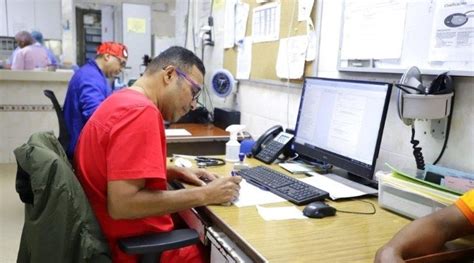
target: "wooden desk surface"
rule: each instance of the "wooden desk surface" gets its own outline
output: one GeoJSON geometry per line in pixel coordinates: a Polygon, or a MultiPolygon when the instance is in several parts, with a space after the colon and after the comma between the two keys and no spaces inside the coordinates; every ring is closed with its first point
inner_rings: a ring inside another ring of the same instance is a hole
{"type": "MultiPolygon", "coordinates": [[[[270,262],[373,262],[376,250],[384,244],[400,229],[411,220],[382,209],[378,206],[376,198],[365,198],[360,200],[368,201],[374,204],[377,210],[375,215],[361,215],[337,212],[336,216],[319,219],[286,220],[280,221],[264,221],[259,215],[255,206],[239,208],[235,206],[208,206],[207,208],[218,222],[217,226],[221,228],[229,228],[237,237],[241,237],[243,242],[249,245],[270,262]]],[[[372,210],[369,204],[355,200],[350,201],[328,201],[328,204],[339,210],[360,211],[368,212],[372,210]]],[[[221,175],[230,175],[231,165],[207,169],[221,175]]],[[[290,206],[294,204],[287,202],[263,206],[265,207],[276,206],[290,206]]],[[[246,160],[252,165],[261,165],[258,161],[251,159],[246,160]]],[[[276,164],[271,167],[284,173],[276,164]]],[[[302,210],[304,206],[297,207],[302,210]]]]}
{"type": "Polygon", "coordinates": [[[217,127],[212,124],[206,124],[184,123],[179,123],[175,124],[171,124],[170,127],[172,129],[185,129],[191,133],[191,136],[177,136],[167,137],[167,143],[185,143],[192,142],[215,141],[227,141],[229,138],[229,133],[222,129],[217,127]]]}

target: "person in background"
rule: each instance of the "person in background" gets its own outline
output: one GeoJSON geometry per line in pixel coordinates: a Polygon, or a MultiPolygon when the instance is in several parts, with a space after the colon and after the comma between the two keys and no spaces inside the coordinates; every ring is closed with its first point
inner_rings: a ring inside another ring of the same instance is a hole
{"type": "Polygon", "coordinates": [[[13,51],[12,53],[6,61],[6,63],[3,68],[6,69],[11,69],[13,62],[14,58],[19,50],[21,49],[18,45],[13,51]]]}
{"type": "Polygon", "coordinates": [[[36,42],[32,45],[43,47],[46,50],[50,64],[48,64],[56,68],[58,65],[57,59],[56,58],[52,51],[48,48],[44,46],[44,41],[42,33],[38,31],[32,31],[31,34],[33,38],[36,42]]]}
{"type": "Polygon", "coordinates": [[[375,258],[375,262],[380,263],[402,262],[406,259],[422,256],[438,252],[441,250],[446,242],[454,239],[472,234],[474,234],[474,190],[470,190],[457,200],[455,204],[442,209],[425,217],[415,220],[403,228],[385,245],[378,250],[375,258]]]}
{"type": "Polygon", "coordinates": [[[77,141],[80,133],[85,124],[97,108],[112,92],[112,90],[108,83],[107,78],[111,78],[119,74],[126,65],[128,54],[126,46],[120,43],[112,42],[103,42],[97,49],[97,55],[95,60],[89,60],[78,70],[74,74],[69,83],[63,108],[64,117],[70,141],[66,152],[69,158],[72,159],[77,141]]]}
{"type": "MultiPolygon", "coordinates": [[[[167,158],[166,141],[163,120],[175,121],[196,107],[197,100],[202,88],[205,71],[202,61],[190,51],[181,47],[172,47],[164,51],[149,64],[144,74],[131,87],[117,91],[103,102],[86,124],[80,136],[74,156],[74,160],[77,176],[83,187],[111,249],[113,262],[136,262],[136,257],[124,253],[118,248],[117,239],[157,232],[165,232],[173,230],[175,226],[170,214],[193,207],[229,202],[238,197],[241,177],[237,176],[216,179],[214,175],[204,170],[167,166],[167,158]],[[177,180],[193,184],[201,187],[177,190],[167,190],[167,182],[177,180]],[[207,184],[202,180],[213,180],[207,184]]],[[[193,245],[179,249],[164,252],[160,262],[203,262],[205,258],[197,246],[193,245]]]]}
{"type": "Polygon", "coordinates": [[[31,44],[35,42],[30,33],[26,31],[20,31],[15,35],[15,39],[17,43],[20,48],[15,54],[13,58],[11,69],[14,70],[31,70],[38,69],[47,68],[49,61],[48,56],[46,51],[43,47],[39,47],[31,44]]]}

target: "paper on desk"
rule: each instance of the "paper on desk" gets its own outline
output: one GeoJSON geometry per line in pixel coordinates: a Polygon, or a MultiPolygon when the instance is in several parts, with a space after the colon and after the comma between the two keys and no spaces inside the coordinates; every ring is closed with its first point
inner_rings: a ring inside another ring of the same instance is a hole
{"type": "Polygon", "coordinates": [[[312,170],[311,168],[303,164],[297,163],[279,163],[279,166],[292,173],[300,173],[311,172],[312,170]]]}
{"type": "Polygon", "coordinates": [[[312,177],[305,178],[300,180],[311,185],[315,187],[323,190],[329,193],[331,199],[336,200],[336,199],[362,196],[368,194],[358,190],[350,187],[338,182],[319,174],[315,172],[311,172],[312,177]]]}
{"type": "Polygon", "coordinates": [[[300,219],[307,219],[307,217],[303,215],[302,211],[298,210],[295,206],[287,207],[277,207],[267,208],[256,205],[259,214],[263,219],[267,221],[276,220],[300,219]]]}
{"type": "Polygon", "coordinates": [[[286,201],[286,200],[268,191],[265,191],[259,188],[248,183],[243,179],[240,184],[240,191],[239,198],[232,203],[238,207],[251,206],[256,205],[282,202],[286,201]]]}
{"type": "Polygon", "coordinates": [[[192,134],[185,129],[165,129],[165,134],[167,137],[178,136],[191,136],[192,134]]]}

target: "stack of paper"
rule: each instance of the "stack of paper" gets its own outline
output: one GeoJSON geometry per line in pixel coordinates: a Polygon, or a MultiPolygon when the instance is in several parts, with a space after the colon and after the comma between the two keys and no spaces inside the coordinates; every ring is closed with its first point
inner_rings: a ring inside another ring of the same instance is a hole
{"type": "Polygon", "coordinates": [[[386,185],[422,196],[440,203],[447,205],[454,203],[459,197],[461,193],[453,191],[442,186],[425,181],[417,178],[401,171],[387,164],[392,170],[392,174],[377,174],[379,179],[379,185],[386,185]]]}

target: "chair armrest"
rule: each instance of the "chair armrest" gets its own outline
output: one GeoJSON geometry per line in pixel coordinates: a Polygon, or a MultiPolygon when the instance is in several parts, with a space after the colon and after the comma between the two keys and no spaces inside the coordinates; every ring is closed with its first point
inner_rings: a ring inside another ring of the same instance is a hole
{"type": "Polygon", "coordinates": [[[193,229],[179,229],[168,232],[161,233],[142,236],[120,239],[118,242],[120,249],[128,254],[143,254],[160,253],[164,251],[179,248],[198,243],[200,241],[198,233],[193,229]]]}

